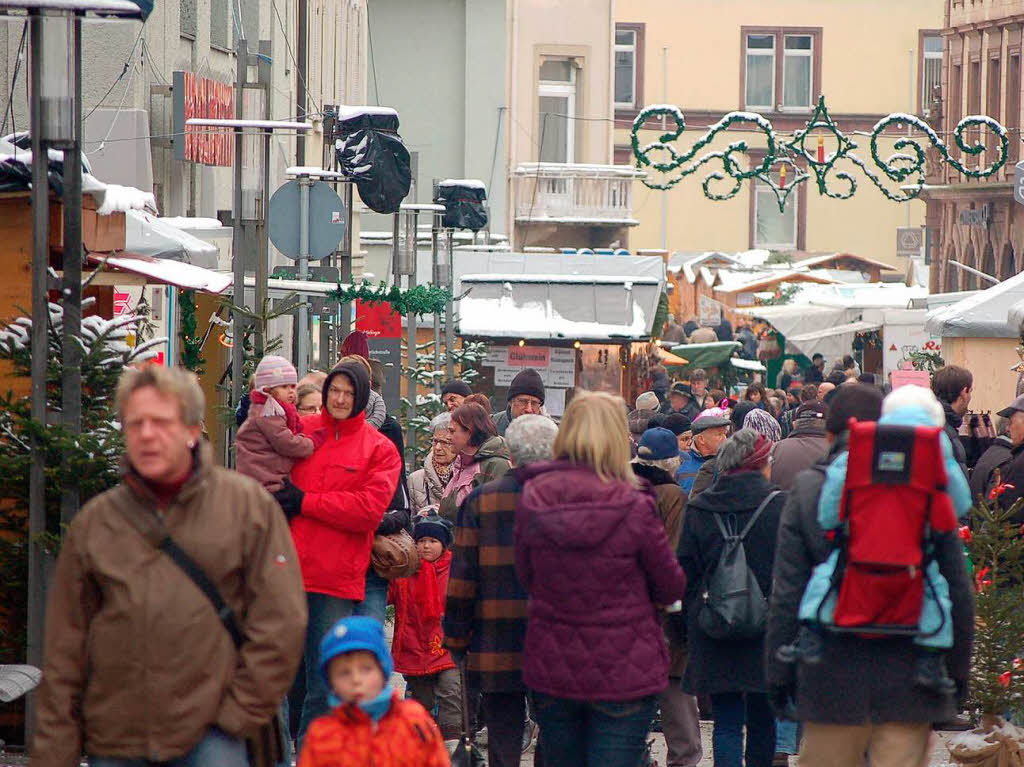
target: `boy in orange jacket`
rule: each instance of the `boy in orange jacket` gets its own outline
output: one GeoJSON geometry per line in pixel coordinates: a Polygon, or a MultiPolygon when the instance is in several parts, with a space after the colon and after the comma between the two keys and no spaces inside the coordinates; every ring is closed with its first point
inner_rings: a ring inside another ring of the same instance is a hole
{"type": "Polygon", "coordinates": [[[451,751],[456,747],[461,731],[461,679],[450,654],[443,646],[443,632],[441,624],[445,604],[452,555],[449,550],[452,540],[451,525],[440,516],[433,514],[418,519],[412,531],[420,561],[420,569],[415,575],[391,582],[388,599],[395,605],[395,628],[392,648],[396,670],[404,675],[412,698],[418,701],[429,711],[437,707],[437,721],[447,745],[451,751]]]}
{"type": "Polygon", "coordinates": [[[382,624],[370,617],[350,617],[337,622],[321,641],[319,669],[330,690],[331,713],[315,719],[307,731],[298,763],[299,767],[450,767],[450,761],[438,728],[427,711],[418,702],[403,699],[386,685],[392,670],[392,660],[386,645],[382,624]]]}

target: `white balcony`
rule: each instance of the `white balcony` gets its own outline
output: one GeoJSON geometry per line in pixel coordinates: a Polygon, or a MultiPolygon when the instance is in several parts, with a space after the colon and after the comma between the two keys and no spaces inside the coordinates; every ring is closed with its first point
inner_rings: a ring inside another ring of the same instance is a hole
{"type": "Polygon", "coordinates": [[[546,163],[523,163],[512,172],[515,189],[515,221],[521,224],[549,224],[622,227],[638,225],[632,214],[632,188],[634,179],[644,177],[644,173],[627,166],[546,163]]]}

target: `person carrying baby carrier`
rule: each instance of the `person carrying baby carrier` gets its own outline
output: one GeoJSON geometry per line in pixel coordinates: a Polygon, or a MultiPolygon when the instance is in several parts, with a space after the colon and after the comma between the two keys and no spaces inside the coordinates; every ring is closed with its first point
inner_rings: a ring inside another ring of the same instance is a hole
{"type": "Polygon", "coordinates": [[[807,763],[864,764],[866,753],[873,767],[927,764],[930,724],[951,720],[966,692],[973,627],[973,590],[966,571],[963,549],[955,531],[957,513],[966,511],[970,498],[962,472],[950,466],[952,450],[939,433],[943,413],[927,390],[916,387],[897,390],[887,399],[882,419],[881,395],[875,388],[853,383],[838,390],[825,423],[831,448],[824,462],[798,475],[780,523],[765,649],[766,676],[775,709],[805,723],[800,758],[807,763]]]}

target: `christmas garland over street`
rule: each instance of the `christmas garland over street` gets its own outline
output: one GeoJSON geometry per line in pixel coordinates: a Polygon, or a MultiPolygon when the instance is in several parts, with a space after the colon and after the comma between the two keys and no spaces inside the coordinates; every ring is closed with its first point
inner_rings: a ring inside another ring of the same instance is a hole
{"type": "Polygon", "coordinates": [[[357,300],[373,303],[389,303],[395,312],[403,316],[432,314],[444,312],[447,306],[453,299],[453,294],[447,289],[431,285],[418,285],[408,290],[403,290],[397,286],[380,282],[376,287],[367,283],[343,286],[339,284],[337,288],[327,293],[325,299],[345,303],[357,300]]]}

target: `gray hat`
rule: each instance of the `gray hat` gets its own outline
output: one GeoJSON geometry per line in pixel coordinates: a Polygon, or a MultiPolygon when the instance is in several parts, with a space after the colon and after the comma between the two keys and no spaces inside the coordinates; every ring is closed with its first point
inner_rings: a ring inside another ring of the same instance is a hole
{"type": "Polygon", "coordinates": [[[704,415],[702,414],[692,421],[691,429],[692,433],[696,435],[710,428],[728,426],[732,423],[727,417],[715,415],[704,415]]]}
{"type": "Polygon", "coordinates": [[[1016,411],[1024,412],[1024,395],[1016,397],[1009,406],[997,412],[997,415],[1006,418],[1010,418],[1016,411]]]}

